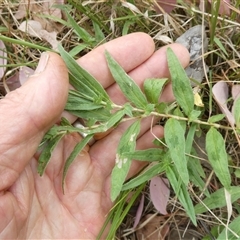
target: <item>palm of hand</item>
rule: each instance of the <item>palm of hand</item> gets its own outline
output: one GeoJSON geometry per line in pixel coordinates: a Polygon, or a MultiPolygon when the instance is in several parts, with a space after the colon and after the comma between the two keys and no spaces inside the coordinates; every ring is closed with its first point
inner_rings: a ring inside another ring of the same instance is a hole
{"type": "MultiPolygon", "coordinates": [[[[0,235],[0,239],[74,239],[78,238],[85,239],[95,239],[105,220],[106,216],[112,205],[110,198],[110,176],[115,160],[116,147],[123,132],[128,127],[129,123],[122,124],[108,135],[98,141],[90,148],[86,148],[77,158],[71,166],[68,172],[65,183],[65,195],[63,195],[61,183],[62,179],[62,169],[64,162],[69,155],[75,144],[81,139],[77,133],[65,136],[54,151],[50,162],[44,175],[40,177],[36,171],[38,154],[34,154],[45,132],[58,120],[66,102],[68,85],[66,68],[60,57],[55,54],[49,54],[48,64],[42,72],[34,75],[23,87],[11,93],[0,102],[0,121],[1,125],[0,132],[1,137],[0,142],[0,235]]],[[[110,97],[116,102],[121,104],[125,101],[109,72],[103,55],[105,48],[111,53],[135,81],[141,86],[145,78],[154,77],[167,77],[168,73],[165,53],[166,47],[154,53],[154,45],[150,37],[141,33],[136,33],[110,42],[93,51],[79,60],[80,64],[95,76],[106,89],[110,97]],[[96,68],[95,63],[102,63],[96,68]]],[[[151,119],[142,120],[141,130],[137,142],[137,149],[152,147],[153,135],[148,131],[151,124],[151,119]]],[[[179,45],[171,45],[184,67],[188,64],[189,58],[187,51],[179,45]]],[[[128,178],[132,176],[142,167],[139,163],[133,162],[128,178]]],[[[163,132],[162,127],[156,125],[152,130],[156,136],[162,136],[163,132]]],[[[173,99],[168,88],[163,95],[162,100],[168,101],[173,99]]],[[[74,121],[73,116],[67,116],[74,121]]]]}

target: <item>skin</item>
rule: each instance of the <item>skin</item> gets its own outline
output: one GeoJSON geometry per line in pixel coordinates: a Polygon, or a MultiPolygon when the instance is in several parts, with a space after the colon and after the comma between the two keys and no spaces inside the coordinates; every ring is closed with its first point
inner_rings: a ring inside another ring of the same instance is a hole
{"type": "MultiPolygon", "coordinates": [[[[115,162],[116,147],[122,134],[130,123],[121,124],[108,135],[98,140],[90,147],[86,147],[73,163],[70,168],[66,178],[65,189],[65,195],[63,195],[61,187],[62,169],[64,162],[72,150],[74,146],[81,138],[78,134],[67,135],[54,150],[53,155],[44,175],[40,177],[36,171],[38,157],[37,148],[47,130],[63,116],[67,116],[72,122],[76,119],[63,111],[67,98],[67,94],[69,87],[67,69],[61,57],[53,53],[48,53],[48,60],[44,69],[30,77],[28,81],[20,88],[10,93],[0,101],[0,217],[0,239],[95,239],[105,220],[106,216],[113,204],[110,199],[110,175],[115,162]]],[[[166,46],[155,52],[155,47],[152,39],[144,33],[135,33],[117,39],[102,45],[80,59],[78,63],[91,73],[104,87],[112,99],[119,104],[124,103],[125,99],[113,79],[107,67],[104,55],[105,48],[118,61],[129,75],[142,87],[144,79],[151,77],[169,77],[166,58],[166,46]]],[[[137,142],[137,148],[142,149],[153,147],[152,141],[154,138],[150,130],[152,119],[143,120],[137,142]]],[[[189,62],[189,54],[183,46],[176,44],[170,45],[185,68],[189,62]]],[[[128,178],[136,174],[143,167],[142,163],[133,162],[128,178]]],[[[173,101],[171,86],[168,86],[160,100],[173,101]]],[[[163,137],[163,128],[159,126],[153,126],[152,131],[157,137],[163,137]]]]}

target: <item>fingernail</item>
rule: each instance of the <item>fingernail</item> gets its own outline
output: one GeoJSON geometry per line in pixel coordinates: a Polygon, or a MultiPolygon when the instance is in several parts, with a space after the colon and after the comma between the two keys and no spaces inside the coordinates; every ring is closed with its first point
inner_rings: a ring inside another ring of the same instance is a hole
{"type": "Polygon", "coordinates": [[[44,71],[47,65],[49,57],[49,54],[47,52],[43,52],[41,55],[39,63],[34,73],[35,74],[33,75],[38,74],[44,71]]]}

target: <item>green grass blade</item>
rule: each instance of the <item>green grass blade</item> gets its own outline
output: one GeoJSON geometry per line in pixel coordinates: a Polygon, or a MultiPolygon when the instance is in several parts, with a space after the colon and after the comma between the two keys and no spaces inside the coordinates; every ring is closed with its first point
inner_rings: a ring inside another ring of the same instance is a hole
{"type": "Polygon", "coordinates": [[[167,48],[167,59],[171,77],[172,83],[173,92],[177,102],[183,110],[186,115],[189,116],[192,111],[194,107],[194,97],[193,93],[188,76],[187,77],[186,73],[181,64],[177,58],[175,54],[171,48],[167,48]]]}
{"type": "Polygon", "coordinates": [[[114,60],[110,54],[106,51],[105,53],[109,68],[115,80],[119,86],[121,90],[127,99],[130,101],[137,107],[144,109],[146,108],[148,104],[147,100],[145,96],[139,87],[130,77],[118,63],[114,60]]]}
{"type": "Polygon", "coordinates": [[[181,126],[178,120],[174,119],[168,119],[166,123],[164,129],[164,134],[166,143],[169,149],[170,154],[171,158],[175,165],[179,175],[185,185],[187,186],[189,182],[189,176],[187,168],[187,160],[185,154],[185,140],[183,128],[181,126]]]}
{"type": "Polygon", "coordinates": [[[167,177],[175,193],[185,210],[188,215],[195,226],[197,226],[195,213],[192,201],[185,185],[181,183],[177,177],[178,173],[175,166],[169,166],[166,170],[167,177]]]}
{"type": "Polygon", "coordinates": [[[223,137],[215,128],[211,127],[206,136],[206,149],[209,160],[210,163],[214,171],[214,172],[222,184],[227,190],[230,188],[231,182],[231,178],[228,166],[228,157],[226,151],[225,143],[223,137]]]}

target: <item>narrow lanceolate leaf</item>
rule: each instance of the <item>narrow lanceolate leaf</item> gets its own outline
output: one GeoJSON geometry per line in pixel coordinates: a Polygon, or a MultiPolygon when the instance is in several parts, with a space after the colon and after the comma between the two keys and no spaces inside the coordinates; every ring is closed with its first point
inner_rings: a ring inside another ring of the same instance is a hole
{"type": "Polygon", "coordinates": [[[169,166],[166,170],[166,174],[169,181],[175,193],[185,210],[188,215],[192,221],[194,225],[198,225],[196,223],[196,218],[194,209],[192,201],[186,187],[179,179],[176,168],[178,167],[176,166],[169,166]]]}
{"type": "Polygon", "coordinates": [[[231,184],[231,178],[228,166],[228,157],[225,148],[225,144],[224,140],[222,136],[216,129],[212,127],[208,132],[206,136],[206,149],[208,157],[210,163],[213,168],[214,172],[218,178],[219,180],[226,189],[229,189],[231,184]]]}
{"type": "Polygon", "coordinates": [[[45,143],[46,145],[46,146],[43,150],[39,158],[38,163],[38,173],[42,176],[52,155],[52,153],[56,146],[65,134],[59,134],[51,139],[45,143]]]}
{"type": "Polygon", "coordinates": [[[143,109],[148,105],[147,99],[139,87],[130,77],[118,63],[114,60],[110,54],[106,51],[105,53],[109,68],[115,80],[119,86],[125,97],[137,107],[143,109]]]}
{"type": "Polygon", "coordinates": [[[186,115],[189,116],[189,115],[192,111],[194,107],[194,97],[193,93],[188,76],[186,74],[181,64],[174,53],[171,48],[167,48],[167,59],[171,77],[172,83],[173,92],[177,102],[183,110],[186,115]]]}
{"type": "Polygon", "coordinates": [[[163,156],[165,153],[162,149],[154,148],[149,148],[151,149],[141,150],[137,150],[133,152],[126,152],[122,153],[123,158],[124,157],[127,157],[135,160],[144,161],[151,161],[149,162],[156,161],[160,161],[163,156]]]}
{"type": "Polygon", "coordinates": [[[234,101],[233,108],[233,112],[236,126],[238,127],[236,128],[240,128],[240,98],[238,98],[234,101]]]}
{"type": "Polygon", "coordinates": [[[79,38],[82,39],[83,39],[84,42],[89,44],[90,43],[95,41],[95,40],[85,29],[80,27],[79,25],[71,16],[66,10],[65,12],[66,14],[69,22],[71,26],[74,30],[79,38]]]}
{"type": "Polygon", "coordinates": [[[140,121],[137,121],[131,125],[125,132],[122,136],[119,143],[117,150],[116,159],[116,164],[114,168],[113,169],[111,179],[111,200],[114,201],[117,197],[122,189],[122,187],[128,173],[131,163],[131,159],[127,157],[123,157],[122,154],[124,152],[133,152],[135,149],[136,143],[136,139],[139,133],[140,129],[140,121]]]}
{"type": "Polygon", "coordinates": [[[164,87],[168,80],[167,78],[162,78],[164,79],[146,79],[144,82],[144,91],[147,98],[150,103],[157,104],[159,102],[159,98],[164,87]]]}
{"type": "Polygon", "coordinates": [[[63,171],[62,184],[62,188],[64,193],[64,184],[67,172],[70,166],[77,156],[84,148],[91,139],[92,139],[93,135],[92,133],[92,135],[88,135],[84,138],[78,143],[76,145],[68,158],[65,163],[63,171]]]}
{"type": "Polygon", "coordinates": [[[159,174],[164,172],[166,170],[167,166],[165,163],[161,162],[156,164],[151,165],[146,169],[134,178],[129,181],[123,185],[123,186],[122,190],[126,190],[131,189],[140,185],[143,183],[148,181],[153,177],[159,174]]]}
{"type": "Polygon", "coordinates": [[[179,175],[185,185],[188,185],[189,181],[189,176],[187,168],[187,160],[185,154],[185,142],[184,131],[181,125],[178,120],[174,119],[170,119],[165,123],[164,134],[166,143],[169,149],[170,154],[171,158],[175,165],[179,175]]]}
{"type": "Polygon", "coordinates": [[[105,90],[103,88],[101,84],[90,74],[77,63],[64,49],[60,44],[58,47],[59,51],[65,62],[69,70],[70,76],[70,82],[73,87],[78,91],[89,96],[94,98],[94,99],[107,102],[111,102],[109,97],[105,90]]]}
{"type": "MultiPolygon", "coordinates": [[[[222,188],[213,193],[208,197],[203,200],[203,205],[202,203],[198,203],[195,207],[195,213],[197,214],[201,214],[208,211],[208,209],[213,209],[225,207],[227,205],[225,195],[225,190],[226,189],[222,188]]],[[[231,196],[231,201],[232,203],[239,199],[240,197],[240,187],[236,186],[231,186],[228,190],[231,196]]]]}

